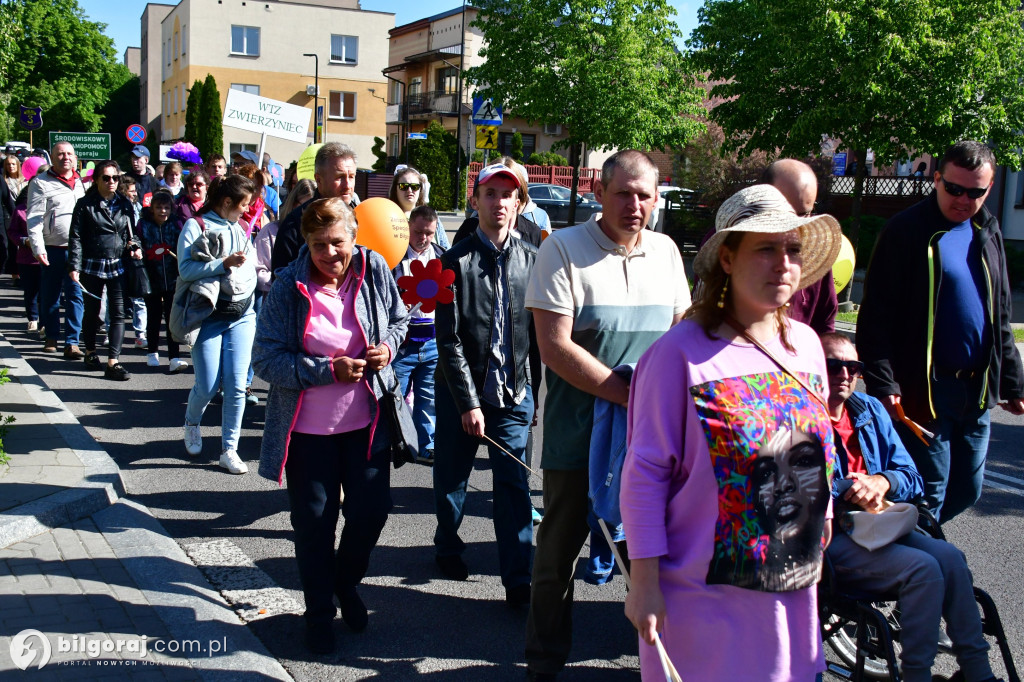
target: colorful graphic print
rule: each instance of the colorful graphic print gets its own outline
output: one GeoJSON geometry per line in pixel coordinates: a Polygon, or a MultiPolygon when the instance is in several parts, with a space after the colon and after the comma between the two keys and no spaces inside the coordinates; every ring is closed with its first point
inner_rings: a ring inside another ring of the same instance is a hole
{"type": "MultiPolygon", "coordinates": [[[[725,584],[766,591],[787,591],[806,587],[817,582],[821,560],[821,534],[831,481],[837,466],[831,424],[823,406],[787,373],[775,372],[715,380],[690,389],[708,444],[712,466],[718,486],[719,515],[716,522],[714,551],[707,575],[707,584],[725,584]],[[812,501],[822,512],[810,515],[801,531],[803,546],[797,551],[793,547],[779,548],[783,541],[770,535],[769,523],[758,512],[759,485],[754,475],[760,453],[781,430],[796,441],[810,441],[824,457],[824,480],[817,486],[825,495],[812,501]]],[[[801,374],[802,378],[817,392],[825,385],[819,375],[801,374]]]]}

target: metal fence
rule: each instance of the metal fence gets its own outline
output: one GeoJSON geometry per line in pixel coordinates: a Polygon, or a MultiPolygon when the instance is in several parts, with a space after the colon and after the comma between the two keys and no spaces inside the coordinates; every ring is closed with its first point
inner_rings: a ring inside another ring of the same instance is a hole
{"type": "MultiPolygon", "coordinates": [[[[536,183],[557,184],[568,188],[571,187],[573,169],[569,166],[551,166],[525,165],[530,183],[536,183]]],[[[593,191],[594,181],[600,178],[601,168],[581,168],[577,191],[581,194],[593,191]]],[[[468,172],[467,193],[471,193],[473,185],[477,176],[484,165],[478,162],[472,162],[469,166],[468,172]]]]}
{"type": "MultiPolygon", "coordinates": [[[[864,179],[863,196],[908,196],[921,197],[926,196],[933,191],[933,181],[929,178],[902,177],[896,176],[869,176],[864,179]]],[[[829,184],[829,193],[835,195],[852,195],[854,190],[855,178],[851,176],[831,176],[829,184]]]]}

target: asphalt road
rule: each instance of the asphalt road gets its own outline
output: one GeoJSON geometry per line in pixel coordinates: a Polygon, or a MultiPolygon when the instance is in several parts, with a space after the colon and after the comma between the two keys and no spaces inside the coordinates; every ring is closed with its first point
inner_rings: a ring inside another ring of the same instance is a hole
{"type": "MultiPolygon", "coordinates": [[[[300,614],[286,613],[257,620],[249,626],[297,680],[426,679],[446,680],[522,680],[526,612],[505,606],[490,518],[490,478],[486,457],[479,457],[471,481],[462,536],[469,546],[465,556],[471,572],[470,580],[461,584],[444,579],[434,565],[431,469],[413,464],[393,472],[394,509],[372,559],[369,574],[360,592],[370,611],[369,628],[356,636],[337,618],[338,651],[333,657],[319,658],[305,653],[300,614]]],[[[252,469],[248,475],[233,476],[218,468],[220,409],[211,405],[203,424],[204,453],[196,458],[187,457],[182,444],[182,426],[192,372],[170,377],[164,368],[146,368],[144,350],[129,347],[120,358],[133,376],[128,383],[112,383],[78,363],[41,353],[42,342],[25,332],[19,295],[4,279],[0,289],[0,329],[122,468],[129,497],[149,507],[179,544],[186,546],[217,540],[230,541],[300,605],[302,601],[294,555],[285,489],[255,475],[264,411],[265,386],[257,380],[254,386],[262,404],[246,410],[239,453],[252,469]]],[[[1024,578],[1024,465],[1020,457],[1023,419],[995,410],[989,465],[1009,491],[987,487],[980,505],[945,527],[951,539],[966,552],[978,585],[990,591],[999,606],[1020,666],[1024,663],[1024,601],[1020,596],[1024,578]]],[[[621,612],[625,591],[621,577],[601,588],[576,580],[575,643],[565,680],[630,680],[638,678],[637,638],[621,612]]],[[[540,479],[533,478],[536,504],[540,505],[540,479]]],[[[538,448],[544,431],[536,433],[538,448]]]]}

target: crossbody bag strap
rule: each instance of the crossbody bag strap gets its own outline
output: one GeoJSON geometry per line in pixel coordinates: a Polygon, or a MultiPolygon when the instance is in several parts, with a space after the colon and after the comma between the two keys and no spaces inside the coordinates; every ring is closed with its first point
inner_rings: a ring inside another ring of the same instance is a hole
{"type": "Polygon", "coordinates": [[[827,413],[829,412],[827,403],[819,393],[810,387],[806,381],[792,370],[775,354],[754,337],[734,319],[730,316],[726,316],[724,321],[742,336],[750,343],[756,347],[770,359],[784,372],[795,380],[811,395],[822,405],[827,413]]]}
{"type": "MultiPolygon", "coordinates": [[[[377,315],[377,294],[372,273],[372,269],[369,264],[369,249],[363,247],[363,279],[368,280],[367,285],[369,289],[372,309],[369,312],[373,329],[376,333],[376,340],[374,345],[380,345],[381,332],[377,315]]],[[[388,389],[384,382],[379,372],[373,372],[381,388],[383,393],[387,393],[388,389]]]]}

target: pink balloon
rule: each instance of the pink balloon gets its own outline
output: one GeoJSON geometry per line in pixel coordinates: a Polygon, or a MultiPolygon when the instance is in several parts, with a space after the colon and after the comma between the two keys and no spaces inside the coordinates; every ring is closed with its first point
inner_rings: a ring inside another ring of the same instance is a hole
{"type": "Polygon", "coordinates": [[[40,166],[45,164],[45,159],[37,156],[32,156],[25,160],[22,166],[22,172],[27,181],[35,176],[40,166]]]}

